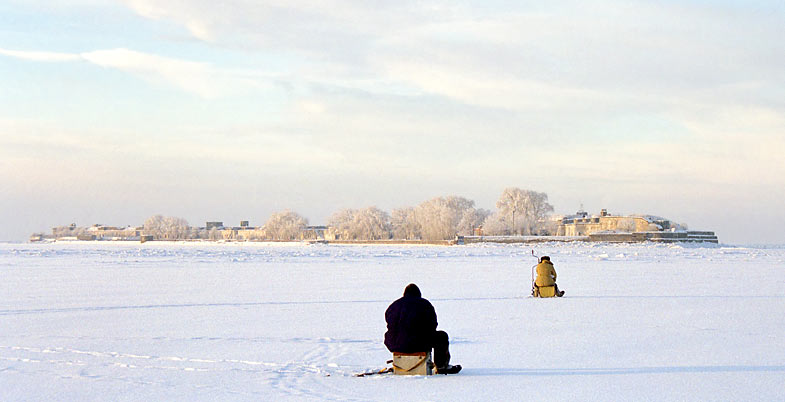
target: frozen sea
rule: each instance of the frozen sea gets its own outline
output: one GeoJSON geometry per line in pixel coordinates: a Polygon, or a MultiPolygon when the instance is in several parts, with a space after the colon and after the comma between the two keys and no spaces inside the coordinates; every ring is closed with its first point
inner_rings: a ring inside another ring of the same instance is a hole
{"type": "Polygon", "coordinates": [[[535,253],[552,257],[565,298],[531,299],[532,245],[420,246],[361,246],[247,243],[60,243],[44,244],[0,244],[0,401],[57,400],[211,401],[215,400],[458,401],[564,400],[577,401],[785,401],[785,249],[712,245],[549,243],[534,245],[535,253]],[[436,309],[440,328],[450,333],[453,362],[465,368],[456,376],[375,376],[356,378],[352,374],[384,366],[390,355],[383,345],[384,311],[410,281],[417,284],[436,309]]]}

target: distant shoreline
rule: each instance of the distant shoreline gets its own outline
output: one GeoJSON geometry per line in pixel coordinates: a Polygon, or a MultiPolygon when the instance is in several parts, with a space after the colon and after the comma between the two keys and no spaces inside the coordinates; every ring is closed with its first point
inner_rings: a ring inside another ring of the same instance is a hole
{"type": "MultiPolygon", "coordinates": [[[[315,244],[338,245],[410,245],[415,246],[420,245],[424,246],[435,245],[453,245],[444,243],[445,241],[436,243],[420,242],[416,243],[403,241],[397,242],[370,242],[366,241],[358,242],[345,241],[341,242],[291,241],[230,241],[190,240],[178,240],[174,241],[162,240],[147,242],[152,244],[167,245],[197,245],[201,244],[218,245],[235,245],[242,244],[265,245],[306,245],[315,244]]],[[[32,242],[19,240],[0,241],[0,245],[34,245],[57,244],[106,244],[129,245],[142,245],[138,240],[94,240],[90,241],[80,240],[49,240],[32,242]]],[[[720,247],[764,249],[785,249],[785,243],[756,243],[748,244],[740,243],[736,244],[724,243],[709,243],[720,247]]],[[[491,244],[528,244],[553,242],[554,243],[576,243],[580,241],[558,240],[540,240],[542,241],[518,242],[471,242],[466,245],[470,245],[486,243],[491,244]]],[[[629,242],[629,244],[685,244],[706,245],[707,243],[689,243],[629,242]]],[[[621,244],[618,242],[586,242],[600,244],[621,244]]]]}
{"type": "MultiPolygon", "coordinates": [[[[225,239],[219,240],[195,239],[167,240],[153,240],[141,241],[137,239],[95,240],[81,240],[74,238],[46,239],[38,241],[30,241],[29,244],[71,243],[76,244],[143,244],[147,243],[156,244],[314,244],[337,245],[436,245],[443,246],[485,244],[517,244],[558,243],[576,243],[580,242],[595,243],[644,243],[667,244],[695,243],[700,244],[720,244],[715,240],[693,239],[653,238],[638,236],[631,234],[619,234],[610,238],[606,234],[602,236],[460,236],[450,240],[408,240],[400,239],[370,240],[240,240],[225,239]]],[[[770,246],[781,246],[775,244],[770,246]]]]}

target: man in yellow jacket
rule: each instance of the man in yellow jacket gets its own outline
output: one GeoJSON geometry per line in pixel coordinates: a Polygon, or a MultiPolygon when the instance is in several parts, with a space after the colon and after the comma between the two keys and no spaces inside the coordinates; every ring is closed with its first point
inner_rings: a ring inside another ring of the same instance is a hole
{"type": "Polygon", "coordinates": [[[536,268],[537,274],[535,285],[538,287],[543,287],[554,286],[556,296],[561,297],[564,295],[564,291],[559,291],[556,281],[557,275],[549,256],[542,256],[536,268]]]}

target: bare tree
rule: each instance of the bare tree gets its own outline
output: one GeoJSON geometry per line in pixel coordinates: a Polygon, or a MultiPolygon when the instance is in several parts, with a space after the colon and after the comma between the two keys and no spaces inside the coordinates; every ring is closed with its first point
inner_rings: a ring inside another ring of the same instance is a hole
{"type": "Polygon", "coordinates": [[[224,239],[220,230],[214,227],[213,227],[206,231],[206,233],[207,239],[213,241],[220,240],[224,239]]]}
{"type": "Polygon", "coordinates": [[[356,223],[361,229],[361,235],[372,240],[390,239],[391,235],[390,215],[384,211],[376,207],[369,207],[360,211],[356,219],[356,223]]]}
{"type": "Polygon", "coordinates": [[[552,216],[551,218],[545,220],[542,226],[539,227],[537,235],[552,236],[557,235],[559,226],[561,222],[560,220],[554,220],[552,216]]]}
{"type": "MultiPolygon", "coordinates": [[[[415,208],[416,221],[420,224],[422,240],[442,240],[451,239],[459,232],[462,221],[467,213],[471,216],[471,211],[474,210],[474,202],[465,198],[456,196],[449,196],[445,197],[438,197],[424,202],[415,208]]],[[[474,224],[471,218],[467,218],[464,224],[474,224]]]]}
{"type": "Polygon", "coordinates": [[[328,225],[338,234],[344,239],[353,240],[374,240],[389,239],[391,230],[390,217],[387,213],[375,207],[370,207],[358,210],[352,209],[344,209],[332,215],[328,221],[328,225]]]}
{"type": "Polygon", "coordinates": [[[480,208],[478,209],[471,208],[465,210],[457,228],[457,234],[466,236],[473,235],[476,228],[480,227],[490,214],[492,213],[488,210],[480,208]]]}
{"type": "Polygon", "coordinates": [[[489,236],[493,236],[506,235],[511,233],[511,229],[510,223],[506,221],[504,216],[497,211],[488,216],[484,221],[482,225],[484,234],[489,236]]]}
{"type": "Polygon", "coordinates": [[[548,198],[547,194],[529,190],[525,190],[518,188],[508,188],[504,190],[496,204],[501,216],[509,217],[510,226],[513,234],[518,234],[529,235],[537,232],[539,227],[543,225],[549,213],[553,212],[553,206],[547,202],[548,198]]]}
{"type": "Polygon", "coordinates": [[[144,226],[144,234],[153,235],[156,240],[181,240],[190,238],[192,231],[188,223],[185,219],[176,217],[167,217],[160,215],[154,215],[145,220],[144,226]]]}
{"type": "Polygon", "coordinates": [[[350,234],[352,231],[352,223],[354,218],[355,210],[351,209],[343,209],[334,213],[328,218],[327,225],[330,229],[330,230],[336,234],[336,239],[351,239],[350,234]]]}
{"type": "Polygon", "coordinates": [[[392,228],[392,234],[394,239],[421,239],[422,233],[422,228],[416,217],[416,209],[413,207],[405,207],[407,208],[393,209],[390,220],[392,228]]]}
{"type": "Polygon", "coordinates": [[[75,237],[84,234],[87,228],[76,226],[75,222],[67,226],[60,226],[52,228],[53,236],[56,238],[71,237],[75,237]]]}
{"type": "Polygon", "coordinates": [[[269,238],[277,240],[294,240],[298,239],[300,235],[308,224],[308,220],[295,212],[288,210],[284,210],[284,211],[272,214],[264,226],[266,234],[269,238]]]}

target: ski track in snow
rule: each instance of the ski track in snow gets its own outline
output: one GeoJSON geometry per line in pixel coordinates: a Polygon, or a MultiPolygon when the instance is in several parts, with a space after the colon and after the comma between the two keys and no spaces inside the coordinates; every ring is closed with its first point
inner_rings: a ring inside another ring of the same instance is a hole
{"type": "MultiPolygon", "coordinates": [[[[0,369],[0,373],[12,371],[23,372],[54,373],[62,371],[57,367],[65,367],[75,370],[72,375],[67,375],[62,378],[80,378],[84,380],[129,382],[139,385],[165,385],[164,381],[141,380],[136,378],[157,378],[160,371],[175,371],[185,373],[205,373],[219,375],[228,372],[244,372],[256,377],[266,378],[272,387],[287,395],[298,398],[351,401],[364,399],[347,397],[346,390],[328,386],[320,378],[334,376],[351,376],[360,369],[353,367],[344,367],[332,362],[361,345],[371,349],[377,342],[369,340],[339,340],[323,339],[293,339],[289,341],[311,345],[310,350],[297,359],[283,362],[234,359],[214,359],[206,357],[164,356],[143,355],[113,351],[82,350],[63,347],[37,347],[0,345],[0,362],[7,366],[0,369]]],[[[193,387],[206,388],[195,383],[193,387]]]]}

